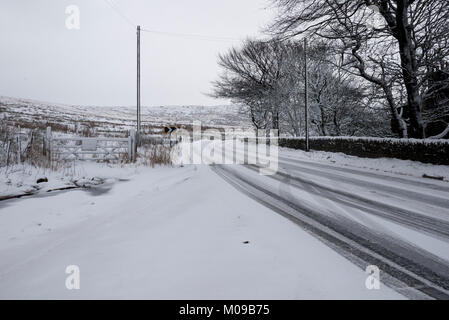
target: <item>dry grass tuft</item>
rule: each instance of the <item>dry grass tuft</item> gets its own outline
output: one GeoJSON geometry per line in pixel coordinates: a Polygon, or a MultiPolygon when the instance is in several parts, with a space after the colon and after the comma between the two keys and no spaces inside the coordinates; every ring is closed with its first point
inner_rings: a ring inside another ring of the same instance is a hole
{"type": "Polygon", "coordinates": [[[141,152],[141,156],[143,160],[143,164],[154,168],[157,165],[172,165],[171,154],[171,147],[167,145],[159,144],[154,144],[152,145],[147,145],[143,147],[143,155],[141,152]]]}

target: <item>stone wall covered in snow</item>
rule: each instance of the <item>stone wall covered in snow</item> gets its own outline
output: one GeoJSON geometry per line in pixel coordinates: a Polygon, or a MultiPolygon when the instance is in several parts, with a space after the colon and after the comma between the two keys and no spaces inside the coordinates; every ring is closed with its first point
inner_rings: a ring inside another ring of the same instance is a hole
{"type": "MultiPolygon", "coordinates": [[[[428,163],[443,165],[449,165],[449,140],[434,140],[426,139],[422,140],[412,139],[389,139],[362,137],[310,137],[310,147],[312,150],[333,152],[339,152],[354,156],[374,158],[381,158],[383,157],[417,161],[428,163]]],[[[278,146],[305,150],[305,138],[281,138],[278,146]]]]}

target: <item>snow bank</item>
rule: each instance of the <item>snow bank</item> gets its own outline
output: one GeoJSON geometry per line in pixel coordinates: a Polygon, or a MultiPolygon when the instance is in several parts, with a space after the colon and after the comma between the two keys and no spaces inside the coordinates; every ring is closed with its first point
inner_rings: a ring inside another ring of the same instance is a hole
{"type": "Polygon", "coordinates": [[[86,187],[114,180],[118,180],[127,179],[131,176],[139,172],[140,164],[113,164],[89,162],[70,162],[65,164],[61,164],[58,170],[52,170],[48,168],[37,167],[25,164],[23,165],[15,165],[9,168],[5,167],[0,168],[0,199],[5,198],[40,192],[44,192],[72,187],[86,187]],[[36,183],[40,179],[45,179],[49,182],[36,183]]]}
{"type": "Polygon", "coordinates": [[[315,151],[305,152],[301,150],[293,150],[289,148],[281,148],[280,154],[286,156],[298,159],[316,162],[316,161],[335,165],[348,167],[352,167],[372,170],[378,172],[392,173],[422,178],[424,175],[432,177],[442,177],[447,181],[449,181],[449,166],[445,165],[436,165],[424,163],[418,161],[404,160],[389,158],[365,158],[347,155],[343,153],[339,153],[320,151],[315,151]]]}

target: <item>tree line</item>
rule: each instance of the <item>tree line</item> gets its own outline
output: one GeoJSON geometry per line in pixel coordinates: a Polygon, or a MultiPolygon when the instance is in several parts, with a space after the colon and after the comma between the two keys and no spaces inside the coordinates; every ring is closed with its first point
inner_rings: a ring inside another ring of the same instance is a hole
{"type": "Polygon", "coordinates": [[[214,83],[214,96],[229,99],[241,104],[255,127],[261,129],[278,129],[283,133],[300,136],[304,131],[305,62],[308,66],[308,91],[312,134],[323,135],[395,136],[402,138],[442,138],[449,136],[449,0],[272,0],[278,8],[278,16],[267,30],[271,38],[262,40],[248,39],[240,46],[220,55],[218,63],[224,71],[214,83]],[[311,44],[306,57],[303,44],[304,37],[308,39],[311,44]]]}

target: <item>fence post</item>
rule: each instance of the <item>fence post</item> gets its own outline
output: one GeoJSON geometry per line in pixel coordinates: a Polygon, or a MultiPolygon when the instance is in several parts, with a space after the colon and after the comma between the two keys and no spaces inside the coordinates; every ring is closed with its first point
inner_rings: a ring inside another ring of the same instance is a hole
{"type": "Polygon", "coordinates": [[[7,144],[7,156],[6,165],[8,169],[9,166],[10,150],[12,139],[8,139],[7,144]]]}
{"type": "Polygon", "coordinates": [[[47,152],[46,147],[47,149],[46,144],[46,138],[47,137],[43,136],[42,143],[42,154],[45,158],[47,154],[47,153],[46,150],[47,152]]]}
{"type": "Polygon", "coordinates": [[[20,166],[21,160],[21,128],[22,127],[18,126],[17,144],[17,157],[18,163],[20,166]]]}
{"type": "Polygon", "coordinates": [[[46,130],[46,152],[47,158],[51,166],[51,127],[47,127],[46,130]]]}
{"type": "Polygon", "coordinates": [[[136,159],[136,131],[133,129],[130,130],[128,153],[129,153],[129,155],[130,161],[134,162],[136,159]]]}
{"type": "Polygon", "coordinates": [[[132,140],[131,133],[128,138],[128,155],[129,161],[133,161],[132,158],[132,140]]]}

